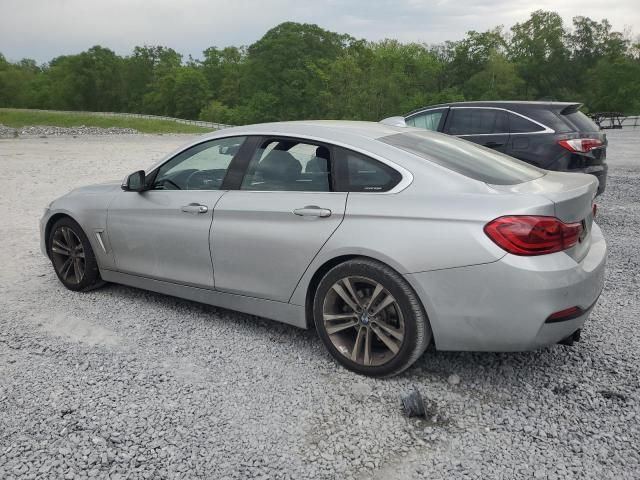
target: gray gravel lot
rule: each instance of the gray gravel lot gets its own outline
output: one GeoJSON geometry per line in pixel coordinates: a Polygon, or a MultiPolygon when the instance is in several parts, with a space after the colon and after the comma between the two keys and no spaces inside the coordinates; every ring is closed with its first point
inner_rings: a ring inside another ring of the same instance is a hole
{"type": "Polygon", "coordinates": [[[410,371],[395,379],[377,380],[359,377],[335,365],[315,334],[250,316],[117,285],[86,293],[65,291],[39,250],[37,222],[48,201],[76,186],[113,179],[146,166],[190,137],[135,135],[0,139],[1,189],[0,264],[0,478],[272,478],[276,479],[551,478],[640,478],[640,159],[640,129],[610,133],[608,190],[600,200],[599,220],[611,248],[605,289],[583,332],[583,341],[573,347],[557,346],[543,351],[513,354],[427,352],[410,371]],[[435,404],[429,422],[402,417],[399,395],[415,386],[435,404]]]}

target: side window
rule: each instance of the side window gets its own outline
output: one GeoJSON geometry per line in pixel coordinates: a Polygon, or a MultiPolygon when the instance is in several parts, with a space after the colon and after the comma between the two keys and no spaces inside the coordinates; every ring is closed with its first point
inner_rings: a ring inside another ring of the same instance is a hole
{"type": "Polygon", "coordinates": [[[509,113],[509,131],[512,133],[529,133],[543,131],[544,128],[518,115],[512,114],[514,113],[509,113]]]}
{"type": "Polygon", "coordinates": [[[448,133],[455,135],[494,134],[505,134],[509,132],[508,127],[507,113],[503,110],[483,108],[453,108],[448,116],[452,119],[449,122],[448,133]]]}
{"type": "Polygon", "coordinates": [[[241,190],[276,191],[331,191],[330,150],[326,147],[303,142],[292,139],[266,139],[256,151],[249,165],[241,186],[241,190]]]}
{"type": "Polygon", "coordinates": [[[382,192],[390,190],[398,184],[402,178],[401,174],[394,169],[376,160],[356,152],[341,148],[337,148],[336,153],[337,157],[335,162],[341,164],[341,176],[345,176],[346,178],[341,179],[341,189],[353,192],[382,192]]]}
{"type": "Polygon", "coordinates": [[[246,137],[231,137],[202,143],[192,147],[169,160],[160,167],[154,180],[153,189],[158,190],[216,190],[220,189],[228,168],[231,162],[240,149],[246,137]]]}
{"type": "Polygon", "coordinates": [[[429,130],[437,131],[441,120],[444,114],[445,110],[439,109],[421,113],[411,117],[406,120],[406,124],[412,126],[429,130]]]}

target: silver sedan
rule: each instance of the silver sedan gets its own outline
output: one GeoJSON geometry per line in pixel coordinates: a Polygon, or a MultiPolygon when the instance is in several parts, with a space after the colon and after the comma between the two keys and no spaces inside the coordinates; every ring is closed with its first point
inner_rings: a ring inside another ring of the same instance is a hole
{"type": "Polygon", "coordinates": [[[594,219],[597,180],[590,175],[544,171],[463,140],[418,129],[363,122],[309,121],[266,124],[226,129],[204,136],[167,156],[155,166],[129,174],[124,181],[80,188],[50,203],[41,221],[41,245],[61,282],[70,290],[85,291],[111,281],[278,320],[302,328],[315,327],[331,355],[346,368],[370,376],[389,376],[407,369],[432,343],[437,350],[515,351],[532,349],[576,339],[602,288],[607,245],[594,219]]]}

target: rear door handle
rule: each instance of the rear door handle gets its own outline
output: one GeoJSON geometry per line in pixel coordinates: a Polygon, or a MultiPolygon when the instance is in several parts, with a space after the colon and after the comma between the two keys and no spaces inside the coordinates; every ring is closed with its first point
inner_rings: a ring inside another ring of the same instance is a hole
{"type": "Polygon", "coordinates": [[[207,206],[195,203],[192,203],[181,207],[181,211],[186,213],[197,214],[202,214],[207,212],[208,211],[208,207],[207,206]]]}
{"type": "Polygon", "coordinates": [[[328,209],[323,208],[313,205],[309,205],[311,206],[307,206],[293,210],[293,214],[300,216],[309,216],[320,217],[325,218],[330,216],[332,212],[328,209]]]}
{"type": "Polygon", "coordinates": [[[486,143],[483,145],[489,148],[493,148],[500,147],[504,145],[504,143],[494,142],[495,141],[491,141],[486,143]]]}

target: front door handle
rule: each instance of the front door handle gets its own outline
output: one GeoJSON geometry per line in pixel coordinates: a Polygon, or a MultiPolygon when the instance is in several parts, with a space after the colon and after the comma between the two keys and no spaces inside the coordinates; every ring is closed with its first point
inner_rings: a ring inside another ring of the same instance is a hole
{"type": "Polygon", "coordinates": [[[197,214],[202,214],[207,212],[208,211],[208,207],[207,206],[195,203],[192,203],[181,207],[181,211],[186,213],[197,214]]]}
{"type": "Polygon", "coordinates": [[[309,216],[320,217],[325,218],[330,216],[332,212],[328,209],[323,208],[313,205],[309,205],[311,206],[307,206],[293,210],[293,214],[300,216],[309,216]]]}

